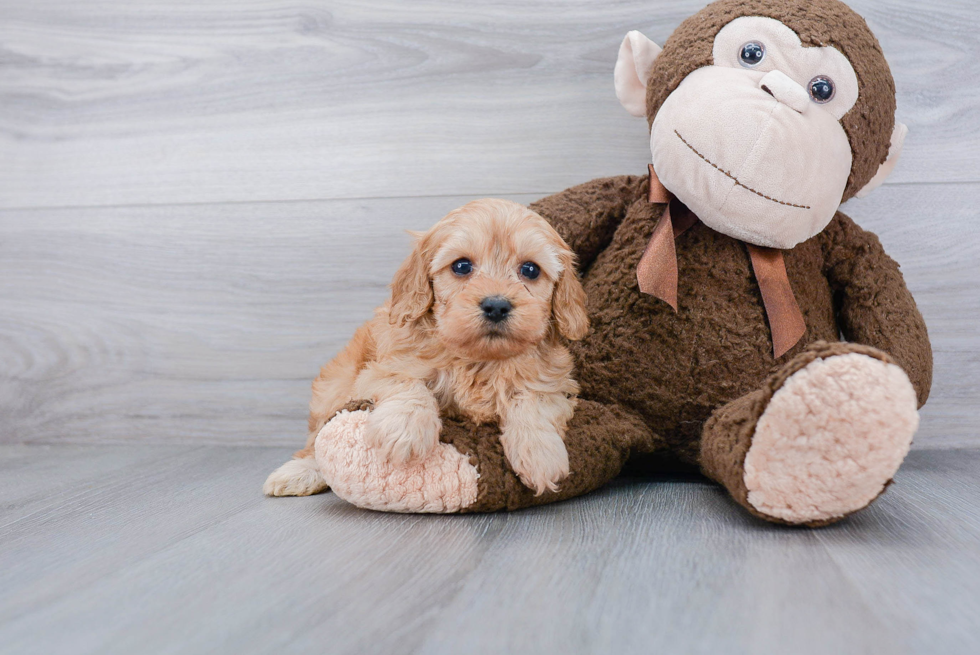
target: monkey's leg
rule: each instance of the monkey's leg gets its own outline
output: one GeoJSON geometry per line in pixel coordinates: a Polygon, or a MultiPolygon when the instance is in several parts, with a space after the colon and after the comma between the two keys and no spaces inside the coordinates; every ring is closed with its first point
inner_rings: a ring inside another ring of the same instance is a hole
{"type": "Polygon", "coordinates": [[[467,422],[444,421],[443,439],[452,443],[459,451],[470,455],[480,471],[478,501],[464,510],[472,512],[510,510],[549,503],[582,495],[599,488],[618,474],[633,451],[654,452],[664,446],[638,415],[624,408],[580,399],[564,436],[569,458],[570,475],[559,482],[559,490],[535,496],[534,491],[523,485],[506,460],[497,429],[484,426],[475,428],[467,422]]]}
{"type": "Polygon", "coordinates": [[[325,427],[316,441],[316,456],[325,477],[336,494],[358,506],[383,511],[418,512],[484,512],[515,509],[567,499],[596,489],[617,475],[632,450],[655,451],[659,442],[638,416],[622,408],[580,400],[564,438],[569,457],[570,475],[559,483],[559,490],[535,496],[533,491],[523,485],[506,460],[496,426],[478,426],[463,420],[444,418],[441,442],[436,450],[424,459],[402,467],[394,467],[364,445],[360,435],[368,412],[342,412],[325,427]]]}
{"type": "Polygon", "coordinates": [[[918,423],[916,394],[906,374],[883,351],[854,344],[817,342],[769,377],[761,388],[717,409],[703,428],[699,459],[704,473],[725,486],[737,502],[755,515],[770,521],[813,526],[827,525],[867,506],[882,493],[906,456],[918,423]]]}

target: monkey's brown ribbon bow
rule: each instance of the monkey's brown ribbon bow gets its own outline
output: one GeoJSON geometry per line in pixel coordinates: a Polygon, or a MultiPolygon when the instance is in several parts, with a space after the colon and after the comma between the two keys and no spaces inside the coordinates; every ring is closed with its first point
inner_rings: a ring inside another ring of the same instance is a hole
{"type": "MultiPolygon", "coordinates": [[[[641,292],[661,299],[677,311],[678,268],[674,241],[699,221],[698,217],[667,191],[660,182],[651,163],[649,167],[650,178],[649,203],[666,203],[666,209],[645,249],[637,269],[637,278],[641,292]]],[[[804,334],[806,326],[788,279],[782,250],[757,246],[746,243],[755,276],[759,285],[771,330],[775,357],[779,358],[794,346],[804,334]]]]}

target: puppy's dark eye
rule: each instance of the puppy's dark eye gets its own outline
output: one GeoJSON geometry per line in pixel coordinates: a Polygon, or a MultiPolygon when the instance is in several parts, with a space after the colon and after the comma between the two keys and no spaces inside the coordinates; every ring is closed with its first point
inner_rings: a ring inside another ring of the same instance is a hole
{"type": "Polygon", "coordinates": [[[540,273],[540,268],[533,262],[526,262],[521,265],[520,271],[520,275],[529,280],[533,280],[539,277],[540,273]]]}
{"type": "Polygon", "coordinates": [[[473,268],[472,263],[469,259],[461,258],[452,263],[451,268],[454,274],[462,277],[470,274],[473,268]]]}
{"type": "Polygon", "coordinates": [[[819,76],[810,81],[809,92],[814,101],[821,104],[826,103],[833,99],[835,92],[834,82],[830,78],[823,76],[819,76]]]}

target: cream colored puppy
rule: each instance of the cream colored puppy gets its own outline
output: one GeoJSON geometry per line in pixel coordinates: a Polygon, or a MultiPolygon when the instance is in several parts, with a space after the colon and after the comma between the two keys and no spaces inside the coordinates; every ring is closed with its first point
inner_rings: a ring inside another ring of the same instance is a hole
{"type": "Polygon", "coordinates": [[[313,386],[307,446],[268,477],[263,490],[273,496],[314,494],[328,489],[313,458],[313,443],[322,426],[351,400],[371,400],[375,405],[366,426],[365,440],[397,465],[424,456],[439,442],[440,412],[467,417],[479,423],[498,421],[505,455],[522,482],[538,494],[555,489],[570,470],[562,436],[573,412],[578,385],[572,378],[572,359],[560,338],[581,339],[588,329],[585,294],[577,277],[573,253],[547,221],[523,206],[506,200],[476,200],[448,214],[426,233],[418,234],[412,253],[394,276],[391,299],[357,332],[342,352],[322,369],[313,386]]]}

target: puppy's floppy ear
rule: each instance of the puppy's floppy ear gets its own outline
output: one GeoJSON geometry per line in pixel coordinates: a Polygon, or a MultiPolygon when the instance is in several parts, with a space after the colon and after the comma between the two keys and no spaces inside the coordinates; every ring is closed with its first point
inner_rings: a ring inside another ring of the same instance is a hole
{"type": "Polygon", "coordinates": [[[574,254],[566,249],[560,255],[563,269],[552,296],[552,312],[560,333],[570,340],[580,340],[586,335],[589,325],[586,304],[586,294],[578,278],[574,254]]]}
{"type": "Polygon", "coordinates": [[[428,234],[410,232],[415,238],[412,252],[397,271],[390,286],[392,291],[392,301],[389,322],[394,325],[404,326],[417,320],[427,313],[434,303],[434,296],[429,274],[428,234]]]}

